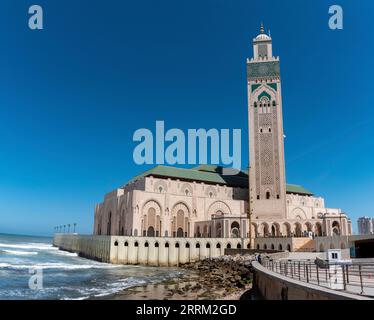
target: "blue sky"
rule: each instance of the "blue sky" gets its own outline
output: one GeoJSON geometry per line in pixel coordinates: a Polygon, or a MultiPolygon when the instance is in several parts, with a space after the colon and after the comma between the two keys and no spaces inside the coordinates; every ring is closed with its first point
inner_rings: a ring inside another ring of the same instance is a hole
{"type": "Polygon", "coordinates": [[[91,233],[94,205],[102,200],[103,195],[147,168],[135,165],[131,156],[135,145],[131,138],[137,128],[154,128],[156,120],[164,120],[167,128],[243,128],[242,164],[248,164],[247,127],[246,58],[252,55],[251,40],[258,32],[261,20],[271,30],[274,54],[281,57],[287,183],[301,184],[326,199],[327,206],[343,208],[352,217],[355,229],[357,216],[374,214],[374,166],[372,162],[374,142],[372,97],[374,61],[371,57],[374,47],[372,16],[374,1],[350,1],[273,0],[263,1],[245,0],[175,1],[119,1],[66,0],[44,1],[4,0],[2,4],[0,43],[0,232],[35,234],[49,234],[55,225],[77,222],[79,232],[91,233]],[[44,31],[31,31],[28,27],[28,7],[34,3],[44,6],[44,31]],[[334,32],[328,28],[328,7],[338,3],[344,8],[344,30],[334,32]]]}

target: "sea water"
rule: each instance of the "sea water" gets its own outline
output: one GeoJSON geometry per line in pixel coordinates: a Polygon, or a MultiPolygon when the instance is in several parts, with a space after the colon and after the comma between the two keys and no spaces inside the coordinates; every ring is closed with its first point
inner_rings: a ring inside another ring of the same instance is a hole
{"type": "Polygon", "coordinates": [[[0,234],[0,300],[47,299],[77,299],[102,298],[136,286],[156,283],[181,276],[181,271],[175,268],[163,268],[117,265],[102,263],[79,257],[74,253],[62,251],[52,245],[52,238],[0,234]],[[35,282],[30,280],[33,275],[38,275],[37,286],[28,284],[35,282]]]}

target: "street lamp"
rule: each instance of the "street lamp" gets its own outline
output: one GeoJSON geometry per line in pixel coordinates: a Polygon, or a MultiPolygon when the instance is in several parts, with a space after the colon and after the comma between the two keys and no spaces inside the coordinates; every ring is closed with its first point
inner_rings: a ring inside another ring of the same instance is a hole
{"type": "Polygon", "coordinates": [[[75,231],[77,223],[74,223],[73,226],[74,226],[73,233],[75,233],[75,231]]]}

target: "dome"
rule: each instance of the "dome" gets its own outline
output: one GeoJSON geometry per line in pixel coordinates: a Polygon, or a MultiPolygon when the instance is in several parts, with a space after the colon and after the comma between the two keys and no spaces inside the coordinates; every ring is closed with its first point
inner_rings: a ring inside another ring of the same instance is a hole
{"type": "Polygon", "coordinates": [[[260,41],[271,40],[271,37],[264,33],[265,34],[260,34],[253,40],[257,41],[260,41]]]}
{"type": "Polygon", "coordinates": [[[265,30],[263,24],[261,24],[260,33],[254,40],[255,41],[264,41],[271,40],[271,38],[269,34],[268,36],[265,32],[265,30]]]}

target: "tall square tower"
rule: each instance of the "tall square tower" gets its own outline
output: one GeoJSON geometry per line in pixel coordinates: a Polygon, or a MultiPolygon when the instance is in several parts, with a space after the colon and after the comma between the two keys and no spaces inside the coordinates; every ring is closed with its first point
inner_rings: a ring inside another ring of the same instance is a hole
{"type": "Polygon", "coordinates": [[[247,62],[248,104],[249,126],[250,174],[250,193],[252,202],[250,207],[253,218],[272,218],[277,219],[286,217],[286,190],[285,175],[284,142],[282,111],[282,101],[280,71],[280,63],[279,58],[273,57],[272,50],[272,38],[265,33],[263,25],[261,25],[260,33],[253,41],[253,45],[254,57],[247,62]]]}

